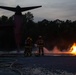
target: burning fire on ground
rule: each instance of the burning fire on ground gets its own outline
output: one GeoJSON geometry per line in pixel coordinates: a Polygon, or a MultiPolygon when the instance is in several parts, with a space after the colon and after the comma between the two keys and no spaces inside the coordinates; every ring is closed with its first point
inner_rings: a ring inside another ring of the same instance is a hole
{"type": "Polygon", "coordinates": [[[74,43],[70,49],[70,53],[76,55],[76,43],[74,43]]]}
{"type": "MultiPolygon", "coordinates": [[[[47,54],[51,55],[62,56],[62,55],[65,56],[76,56],[76,43],[75,43],[67,50],[69,51],[63,50],[65,51],[60,51],[57,47],[56,45],[53,49],[52,51],[51,49],[51,51],[44,47],[44,54],[46,55],[47,54]]],[[[38,53],[38,50],[36,50],[35,53],[38,53]]]]}

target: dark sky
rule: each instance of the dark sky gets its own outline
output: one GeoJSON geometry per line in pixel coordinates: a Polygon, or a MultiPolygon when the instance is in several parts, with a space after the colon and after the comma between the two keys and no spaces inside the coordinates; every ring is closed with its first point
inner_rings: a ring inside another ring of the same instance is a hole
{"type": "MultiPolygon", "coordinates": [[[[36,21],[44,19],[53,20],[57,19],[64,20],[68,19],[71,20],[76,20],[76,0],[0,0],[0,5],[3,6],[7,6],[16,7],[14,6],[20,5],[21,7],[34,6],[38,5],[42,5],[42,8],[35,9],[33,10],[28,11],[32,13],[33,13],[35,21],[36,21]]],[[[13,12],[1,9],[0,10],[0,16],[5,15],[9,17],[14,14],[13,12]]],[[[25,13],[24,11],[23,15],[25,13]]]]}

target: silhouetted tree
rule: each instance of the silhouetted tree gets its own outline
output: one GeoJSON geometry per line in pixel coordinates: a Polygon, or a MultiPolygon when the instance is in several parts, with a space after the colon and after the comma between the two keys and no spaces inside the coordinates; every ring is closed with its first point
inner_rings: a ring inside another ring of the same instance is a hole
{"type": "MultiPolygon", "coordinates": [[[[33,41],[34,44],[40,34],[41,35],[43,36],[46,43],[46,47],[51,49],[52,48],[56,45],[62,50],[65,49],[63,48],[67,49],[69,45],[75,42],[76,42],[76,21],[73,21],[69,20],[63,21],[58,19],[50,21],[46,20],[48,19],[44,19],[41,21],[36,22],[32,21],[34,20],[34,17],[32,13],[30,12],[28,12],[24,14],[23,17],[23,31],[22,36],[23,36],[22,38],[23,42],[22,46],[24,46],[24,41],[28,36],[32,37],[33,41]]],[[[7,51],[9,47],[12,48],[13,48],[15,44],[14,41],[14,37],[13,39],[14,33],[13,34],[14,23],[13,16],[12,16],[8,18],[8,17],[3,15],[3,16],[0,17],[0,48],[5,48],[3,47],[7,48],[7,51]]]]}
{"type": "Polygon", "coordinates": [[[9,18],[3,15],[1,18],[2,25],[3,24],[7,23],[5,24],[7,24],[8,19],[9,18]]]}

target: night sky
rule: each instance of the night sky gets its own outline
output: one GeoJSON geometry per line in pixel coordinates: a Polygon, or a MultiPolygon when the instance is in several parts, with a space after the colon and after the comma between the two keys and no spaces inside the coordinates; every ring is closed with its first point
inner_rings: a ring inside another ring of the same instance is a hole
{"type": "MultiPolygon", "coordinates": [[[[20,5],[22,7],[35,6],[42,5],[42,7],[37,9],[32,10],[28,11],[31,12],[34,16],[35,21],[43,20],[44,19],[53,20],[58,19],[63,20],[67,20],[68,19],[73,21],[76,20],[76,0],[0,0],[0,4],[1,6],[5,6],[16,7],[18,5],[20,5]]],[[[13,12],[1,9],[0,10],[0,16],[5,15],[9,17],[13,15],[14,13],[13,12]]],[[[25,13],[24,11],[23,14],[25,13]]]]}

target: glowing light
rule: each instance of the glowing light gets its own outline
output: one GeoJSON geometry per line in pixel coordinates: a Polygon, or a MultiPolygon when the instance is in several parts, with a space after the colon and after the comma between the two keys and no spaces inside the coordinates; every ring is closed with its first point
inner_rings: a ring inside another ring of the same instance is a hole
{"type": "Polygon", "coordinates": [[[74,43],[70,49],[70,52],[75,55],[76,55],[76,43],[74,43]]]}

